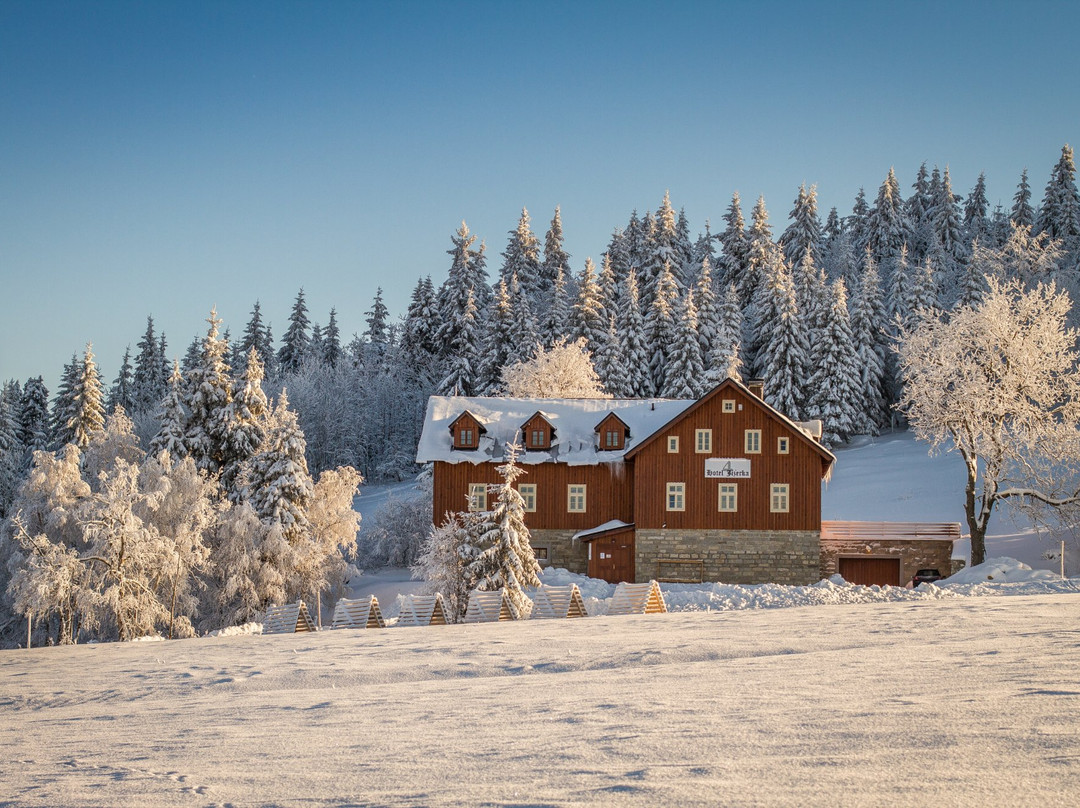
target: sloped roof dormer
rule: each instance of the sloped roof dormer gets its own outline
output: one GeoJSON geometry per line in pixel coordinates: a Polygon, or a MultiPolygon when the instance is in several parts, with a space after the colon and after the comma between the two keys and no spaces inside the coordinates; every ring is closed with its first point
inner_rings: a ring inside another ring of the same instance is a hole
{"type": "Polygon", "coordinates": [[[557,432],[549,416],[541,411],[536,411],[521,427],[523,442],[526,451],[539,451],[551,449],[557,432]]]}
{"type": "Polygon", "coordinates": [[[598,434],[598,451],[621,451],[625,449],[626,443],[631,437],[629,426],[612,411],[602,420],[597,424],[594,431],[598,434]]]}
{"type": "Polygon", "coordinates": [[[452,449],[475,451],[479,445],[479,437],[487,432],[482,422],[468,410],[464,410],[461,414],[450,423],[448,428],[452,436],[452,449]]]}

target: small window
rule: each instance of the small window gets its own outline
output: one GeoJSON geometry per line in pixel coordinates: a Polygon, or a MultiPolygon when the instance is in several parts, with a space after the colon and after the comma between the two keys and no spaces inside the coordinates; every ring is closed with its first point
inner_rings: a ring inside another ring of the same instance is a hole
{"type": "Polygon", "coordinates": [[[774,484],[771,485],[771,502],[770,511],[774,513],[785,513],[789,511],[789,484],[774,484]]]}
{"type": "Polygon", "coordinates": [[[487,510],[487,484],[483,483],[469,483],[468,506],[470,512],[481,512],[487,510]]]}
{"type": "Polygon", "coordinates": [[[712,429],[697,429],[695,432],[695,449],[696,453],[711,453],[712,449],[712,429]]]}
{"type": "Polygon", "coordinates": [[[473,440],[473,428],[465,428],[460,431],[460,446],[470,446],[474,445],[473,440]]]}
{"type": "Polygon", "coordinates": [[[735,413],[736,410],[735,405],[735,400],[731,399],[723,399],[722,402],[722,412],[726,414],[731,413],[735,413]]]}
{"type": "Polygon", "coordinates": [[[524,503],[524,508],[526,512],[536,512],[536,484],[519,484],[518,489],[524,503]]]}
{"type": "Polygon", "coordinates": [[[745,454],[754,454],[761,453],[761,430],[745,430],[745,454]]]}
{"type": "Polygon", "coordinates": [[[789,454],[789,437],[778,437],[777,442],[777,454],[789,454]]]}
{"type": "Polygon", "coordinates": [[[621,444],[619,432],[616,430],[605,430],[605,449],[616,449],[621,448],[621,444]]]}
{"type": "Polygon", "coordinates": [[[533,548],[534,556],[542,565],[549,560],[549,547],[537,546],[533,548]]]}
{"type": "Polygon", "coordinates": [[[668,453],[679,453],[679,436],[668,436],[667,439],[668,453]]]}
{"type": "Polygon", "coordinates": [[[719,497],[718,510],[721,512],[737,512],[738,507],[737,502],[737,484],[721,484],[719,487],[719,497]]]}
{"type": "Polygon", "coordinates": [[[568,512],[577,513],[582,513],[586,512],[586,485],[582,484],[570,484],[568,487],[568,512]]]}
{"type": "Polygon", "coordinates": [[[536,448],[541,448],[546,446],[546,435],[544,430],[540,429],[533,429],[530,434],[530,446],[536,448]]]}
{"type": "Polygon", "coordinates": [[[685,483],[679,482],[673,483],[669,482],[667,485],[667,511],[685,511],[685,483]]]}

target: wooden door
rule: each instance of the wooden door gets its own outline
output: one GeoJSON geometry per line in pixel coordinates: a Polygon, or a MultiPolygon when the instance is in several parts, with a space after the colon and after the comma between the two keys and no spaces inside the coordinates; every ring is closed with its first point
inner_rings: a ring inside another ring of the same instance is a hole
{"type": "Polygon", "coordinates": [[[897,586],[903,584],[900,580],[900,558],[878,558],[859,557],[855,558],[839,558],[838,569],[841,576],[849,583],[865,585],[886,585],[897,586]]]}
{"type": "Polygon", "coordinates": [[[588,573],[590,577],[601,579],[612,583],[635,582],[634,535],[632,531],[624,531],[595,539],[590,542],[590,556],[588,566],[588,573]]]}

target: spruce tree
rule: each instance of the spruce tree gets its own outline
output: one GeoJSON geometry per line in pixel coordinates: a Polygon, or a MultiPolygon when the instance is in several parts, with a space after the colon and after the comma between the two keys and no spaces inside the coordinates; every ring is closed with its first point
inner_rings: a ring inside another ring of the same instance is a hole
{"type": "Polygon", "coordinates": [[[618,333],[614,314],[608,314],[608,326],[603,344],[595,355],[595,370],[606,392],[614,398],[628,398],[633,395],[633,391],[628,384],[628,370],[623,350],[623,343],[618,333]]]}
{"type": "Polygon", "coordinates": [[[1028,180],[1028,171],[1024,168],[1016,193],[1013,198],[1013,205],[1010,212],[1009,219],[1015,227],[1032,227],[1035,222],[1035,213],[1031,203],[1032,194],[1028,180]]]}
{"type": "Polygon", "coordinates": [[[631,265],[629,247],[624,231],[616,226],[613,232],[605,255],[611,263],[616,279],[617,285],[621,288],[630,270],[631,265]]]}
{"type": "Polygon", "coordinates": [[[569,257],[563,247],[564,238],[563,233],[560,207],[556,206],[550,227],[545,235],[543,264],[541,265],[539,291],[545,295],[551,291],[560,271],[566,276],[570,274],[569,257]]]}
{"type": "Polygon", "coordinates": [[[860,386],[862,406],[856,426],[858,433],[876,435],[889,422],[888,399],[886,381],[886,360],[890,353],[887,342],[888,335],[883,326],[885,319],[885,306],[880,287],[880,282],[876,264],[868,253],[862,276],[851,306],[851,324],[860,372],[860,386]]]}
{"type": "Polygon", "coordinates": [[[306,442],[298,423],[296,413],[289,409],[287,391],[283,389],[267,423],[265,439],[248,464],[245,498],[264,522],[280,527],[281,533],[288,543],[295,546],[309,536],[310,526],[307,513],[313,487],[305,456],[306,442]]]}
{"type": "Polygon", "coordinates": [[[74,397],[77,384],[82,373],[81,362],[74,353],[70,361],[63,368],[56,394],[53,400],[50,421],[50,445],[55,449],[60,449],[67,444],[73,442],[73,433],[70,424],[75,415],[75,404],[74,397]]]}
{"type": "Polygon", "coordinates": [[[751,224],[748,234],[748,248],[745,267],[738,286],[741,301],[744,308],[749,307],[757,290],[761,287],[766,269],[777,248],[772,239],[772,231],[768,219],[768,214],[763,196],[759,196],[752,213],[751,224]]]}
{"type": "Polygon", "coordinates": [[[464,337],[457,333],[462,328],[467,309],[472,309],[472,322],[465,326],[476,331],[476,311],[486,311],[492,296],[492,291],[487,282],[483,243],[478,251],[471,248],[476,240],[464,221],[451,239],[453,246],[448,252],[453,258],[447,279],[440,287],[437,300],[440,325],[437,335],[437,343],[443,356],[449,358],[454,347],[475,339],[476,334],[464,337]]]}
{"type": "Polygon", "coordinates": [[[961,216],[958,203],[951,189],[949,168],[945,167],[934,203],[933,214],[934,230],[944,253],[952,264],[948,269],[950,273],[954,273],[967,257],[967,245],[964,239],[961,216]]]}
{"type": "Polygon", "coordinates": [[[296,373],[300,368],[307,356],[310,344],[310,322],[308,316],[308,309],[305,302],[303,287],[298,293],[289,317],[289,325],[282,339],[282,346],[277,355],[279,369],[282,374],[296,373]]]}
{"type": "Polygon", "coordinates": [[[617,323],[623,357],[627,368],[625,391],[628,397],[647,397],[655,392],[649,371],[649,353],[645,333],[644,319],[641,311],[636,272],[632,268],[623,284],[617,323]]]}
{"type": "Polygon", "coordinates": [[[743,282],[742,277],[746,270],[749,247],[739,194],[736,190],[723,218],[726,224],[725,229],[717,237],[722,247],[721,270],[718,281],[725,286],[731,282],[741,289],[743,282]]]}
{"type": "Polygon", "coordinates": [[[514,331],[513,314],[507,281],[500,277],[484,326],[482,360],[479,372],[478,387],[487,395],[497,395],[501,387],[501,376],[503,368],[512,362],[511,356],[518,353],[513,349],[514,331]]]}
{"type": "Polygon", "coordinates": [[[340,331],[337,321],[336,308],[331,307],[328,324],[323,333],[322,346],[322,361],[328,368],[336,368],[343,355],[340,339],[340,331]]]}
{"type": "Polygon", "coordinates": [[[676,306],[678,298],[678,290],[670,263],[666,262],[656,284],[656,292],[645,319],[645,331],[649,354],[648,371],[653,389],[661,393],[667,389],[667,378],[669,358],[676,333],[676,306]]]}
{"type": "Polygon", "coordinates": [[[869,240],[869,221],[871,210],[866,200],[865,188],[860,187],[851,214],[847,219],[845,229],[849,237],[853,253],[861,254],[869,240]]]}
{"type": "Polygon", "coordinates": [[[1068,250],[1072,248],[1072,240],[1080,236],[1080,197],[1075,180],[1076,172],[1073,149],[1067,144],[1062,147],[1061,157],[1054,167],[1047,185],[1037,221],[1037,232],[1049,234],[1051,238],[1062,240],[1068,250]]]}
{"type": "Polygon", "coordinates": [[[473,395],[475,391],[475,382],[476,368],[479,358],[478,353],[479,330],[476,305],[471,289],[467,293],[463,310],[452,334],[452,341],[447,347],[446,364],[447,372],[438,386],[438,394],[443,395],[473,395]]]}
{"type": "Polygon", "coordinates": [[[94,434],[105,427],[104,393],[100,375],[95,362],[91,343],[87,343],[83,359],[80,365],[81,372],[76,381],[72,394],[73,413],[67,424],[71,437],[70,441],[81,449],[85,449],[94,434]]]}
{"type": "Polygon", "coordinates": [[[390,341],[389,320],[389,311],[383,300],[383,293],[380,285],[377,290],[370,309],[365,314],[365,320],[367,327],[364,333],[364,337],[369,344],[380,347],[383,351],[390,341]]]}
{"type": "Polygon", "coordinates": [[[134,362],[133,377],[132,406],[124,405],[127,411],[141,413],[153,413],[161,402],[166,389],[167,377],[163,372],[161,360],[159,353],[160,346],[156,335],[152,316],[147,316],[147,329],[137,345],[138,352],[134,362]]]}
{"type": "Polygon", "coordinates": [[[706,378],[709,386],[715,386],[727,378],[741,381],[741,343],[743,328],[743,321],[738,292],[734,283],[728,283],[720,308],[720,325],[707,362],[706,378]]]}
{"type": "MultiPolygon", "coordinates": [[[[801,415],[804,394],[803,387],[809,362],[809,347],[803,322],[798,309],[794,282],[785,261],[778,261],[775,270],[768,275],[768,303],[766,308],[770,313],[771,322],[761,346],[761,375],[765,379],[766,401],[789,417],[798,420],[801,415]]],[[[811,253],[808,248],[803,257],[811,253]]]]}
{"type": "Polygon", "coordinates": [[[495,469],[502,479],[501,483],[489,486],[495,497],[495,507],[483,517],[476,530],[476,537],[467,565],[467,572],[476,582],[479,591],[494,591],[503,590],[516,620],[530,616],[531,602],[524,589],[539,587],[541,570],[530,543],[530,534],[525,522],[525,504],[515,483],[525,472],[516,462],[521,447],[510,443],[506,450],[506,462],[495,469]]]}
{"type": "Polygon", "coordinates": [[[802,258],[806,251],[810,250],[815,261],[820,261],[821,256],[820,251],[823,238],[822,227],[817,210],[817,197],[816,186],[811,186],[809,190],[802,183],[794,203],[794,207],[789,216],[792,222],[779,239],[789,265],[795,266],[802,258]]]}
{"type": "Polygon", "coordinates": [[[523,361],[532,355],[539,341],[538,326],[534,315],[530,296],[515,274],[511,275],[509,291],[511,315],[511,333],[507,348],[509,362],[523,361]]]}
{"type": "Polygon", "coordinates": [[[135,411],[135,388],[133,371],[131,361],[130,346],[125,351],[118,374],[109,393],[107,401],[107,411],[111,413],[119,406],[127,413],[135,411]]]}
{"type": "Polygon", "coordinates": [[[830,289],[831,303],[820,344],[815,348],[814,370],[809,383],[811,394],[807,415],[823,420],[823,440],[829,447],[848,440],[856,431],[861,407],[861,377],[848,314],[846,289],[842,279],[837,279],[830,289]]]}
{"type": "Polygon", "coordinates": [[[706,383],[698,334],[698,319],[692,288],[683,295],[679,305],[679,316],[675,334],[675,339],[670,352],[664,387],[662,395],[669,398],[697,399],[705,392],[704,388],[706,383]]]}
{"type": "Polygon", "coordinates": [[[609,314],[617,313],[618,282],[614,268],[609,256],[605,253],[602,257],[601,270],[598,276],[599,298],[603,313],[603,317],[606,321],[609,314]]]}
{"type": "Polygon", "coordinates": [[[243,377],[236,382],[231,400],[227,405],[225,416],[228,422],[227,440],[222,467],[221,484],[232,501],[239,502],[243,497],[243,489],[240,481],[241,469],[261,448],[265,438],[268,403],[262,387],[263,367],[257,350],[252,348],[246,359],[243,377]]]}
{"type": "Polygon", "coordinates": [[[893,168],[890,168],[887,177],[880,187],[874,208],[870,213],[867,221],[866,240],[875,260],[879,262],[890,261],[898,254],[907,237],[908,228],[898,181],[893,168]]]}
{"type": "Polygon", "coordinates": [[[540,260],[540,242],[531,230],[530,219],[527,209],[523,207],[521,216],[516,229],[510,231],[507,247],[503,254],[504,262],[499,275],[509,284],[511,277],[516,274],[523,290],[531,298],[535,298],[540,288],[541,265],[540,260]]]}
{"type": "Polygon", "coordinates": [[[545,348],[550,348],[558,341],[569,335],[570,325],[571,305],[567,290],[567,276],[561,267],[555,277],[550,295],[551,299],[545,315],[541,335],[545,348]]]}
{"type": "Polygon", "coordinates": [[[596,278],[595,267],[591,258],[587,258],[582,272],[578,280],[578,295],[573,307],[571,318],[572,328],[571,335],[574,340],[585,338],[589,352],[595,354],[606,337],[606,323],[604,307],[601,298],[601,288],[596,278]]]}
{"type": "Polygon", "coordinates": [[[230,425],[228,410],[232,397],[233,384],[226,359],[227,345],[219,335],[220,320],[217,316],[216,309],[212,309],[208,320],[209,328],[203,340],[198,363],[185,377],[185,386],[189,392],[188,415],[185,425],[184,444],[198,468],[212,474],[218,473],[227,457],[230,425]]]}
{"type": "Polygon", "coordinates": [[[964,205],[964,225],[968,242],[979,239],[984,241],[989,232],[990,222],[988,215],[989,203],[986,194],[985,173],[980,172],[975,186],[967,198],[964,205]]]}
{"type": "Polygon", "coordinates": [[[21,391],[13,384],[7,382],[0,391],[0,521],[11,515],[11,506],[15,498],[22,458],[25,448],[19,438],[18,407],[21,400],[21,391]]]}
{"type": "MultiPolygon", "coordinates": [[[[909,316],[913,321],[927,317],[936,317],[940,310],[939,303],[939,284],[936,271],[931,256],[928,255],[916,270],[911,285],[911,300],[909,310],[909,316]]],[[[910,323],[905,324],[910,327],[910,323]]]]}
{"type": "Polygon", "coordinates": [[[712,346],[720,327],[720,302],[715,290],[710,259],[706,254],[702,259],[700,273],[693,289],[695,306],[697,306],[697,331],[704,370],[708,370],[712,346]]]}
{"type": "Polygon", "coordinates": [[[25,448],[27,462],[34,451],[43,451],[48,447],[49,424],[48,391],[44,384],[42,375],[28,379],[23,387],[18,409],[19,441],[25,448]]]}
{"type": "Polygon", "coordinates": [[[159,431],[150,443],[150,453],[157,456],[167,451],[174,459],[184,458],[188,453],[185,438],[188,418],[184,401],[184,385],[179,363],[174,361],[173,368],[166,395],[160,404],[159,423],[159,431]]]}

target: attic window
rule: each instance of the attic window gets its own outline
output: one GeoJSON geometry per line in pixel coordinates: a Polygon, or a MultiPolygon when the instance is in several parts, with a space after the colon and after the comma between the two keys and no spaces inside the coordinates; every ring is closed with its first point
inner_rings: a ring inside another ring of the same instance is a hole
{"type": "Polygon", "coordinates": [[[537,413],[521,426],[522,439],[526,450],[550,450],[555,436],[554,429],[548,420],[541,413],[537,413]]]}

